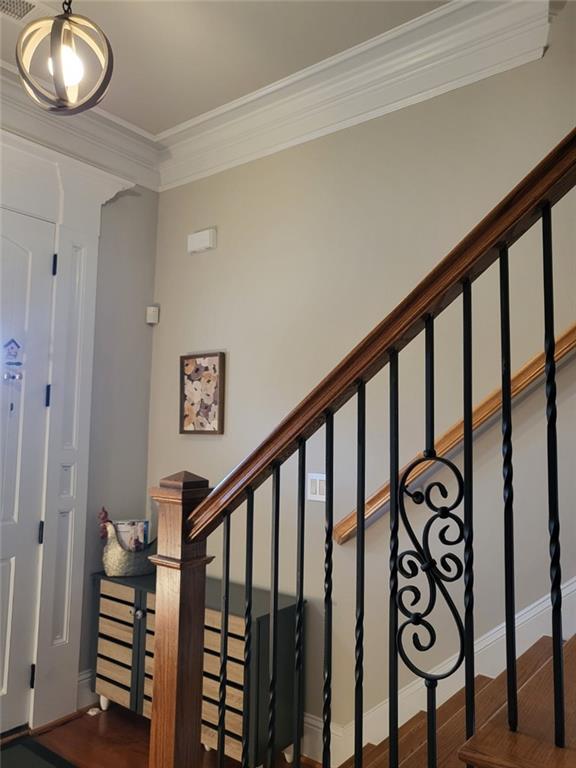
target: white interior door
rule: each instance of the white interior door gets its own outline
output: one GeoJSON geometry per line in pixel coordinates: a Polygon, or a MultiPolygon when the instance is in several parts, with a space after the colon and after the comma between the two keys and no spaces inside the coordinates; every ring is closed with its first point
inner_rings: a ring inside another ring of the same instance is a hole
{"type": "Polygon", "coordinates": [[[0,291],[0,596],[0,703],[2,732],[27,723],[30,716],[30,675],[35,646],[40,550],[38,535],[44,504],[46,442],[48,415],[46,387],[50,379],[51,327],[53,294],[52,257],[55,233],[54,225],[28,216],[1,210],[0,291]]]}

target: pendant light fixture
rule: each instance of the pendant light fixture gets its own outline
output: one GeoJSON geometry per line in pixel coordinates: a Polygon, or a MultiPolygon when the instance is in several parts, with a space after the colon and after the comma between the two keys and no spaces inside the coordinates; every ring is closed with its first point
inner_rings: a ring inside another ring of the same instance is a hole
{"type": "Polygon", "coordinates": [[[34,101],[45,109],[56,114],[71,115],[90,109],[100,102],[106,92],[111,79],[113,67],[113,55],[109,41],[100,27],[86,17],[72,14],[72,0],[64,0],[63,13],[53,18],[45,17],[33,21],[24,28],[18,39],[16,50],[16,61],[25,90],[34,101]]]}

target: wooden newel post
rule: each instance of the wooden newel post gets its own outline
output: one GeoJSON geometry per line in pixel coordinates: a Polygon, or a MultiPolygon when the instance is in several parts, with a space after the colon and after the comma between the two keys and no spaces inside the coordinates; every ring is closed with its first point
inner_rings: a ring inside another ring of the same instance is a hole
{"type": "Polygon", "coordinates": [[[151,489],[150,495],[158,506],[158,554],[151,559],[157,567],[154,663],[154,675],[149,768],[197,768],[201,763],[201,722],[206,566],[213,559],[206,556],[206,540],[191,544],[187,539],[187,517],[209,493],[208,480],[188,472],[182,472],[163,479],[158,487],[151,489]]]}

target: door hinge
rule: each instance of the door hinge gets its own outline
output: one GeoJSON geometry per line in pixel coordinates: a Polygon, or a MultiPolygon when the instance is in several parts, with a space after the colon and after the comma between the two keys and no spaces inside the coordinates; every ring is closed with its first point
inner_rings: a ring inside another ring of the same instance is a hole
{"type": "Polygon", "coordinates": [[[35,684],[36,668],[36,664],[31,664],[30,673],[30,688],[34,690],[35,684]]]}
{"type": "Polygon", "coordinates": [[[44,522],[43,520],[39,522],[38,541],[39,544],[43,544],[44,538],[44,522]]]}
{"type": "Polygon", "coordinates": [[[52,274],[54,277],[57,273],[58,261],[58,254],[54,252],[52,262],[52,274]]]}
{"type": "Polygon", "coordinates": [[[51,397],[51,384],[47,384],[46,386],[45,397],[45,405],[46,407],[50,407],[51,397]]]}

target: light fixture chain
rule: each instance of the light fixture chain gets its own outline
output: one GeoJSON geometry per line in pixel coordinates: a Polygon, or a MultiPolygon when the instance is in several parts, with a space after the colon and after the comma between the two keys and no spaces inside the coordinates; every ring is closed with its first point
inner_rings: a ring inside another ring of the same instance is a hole
{"type": "Polygon", "coordinates": [[[71,14],[72,10],[72,0],[63,0],[62,6],[64,14],[69,15],[71,14]]]}

